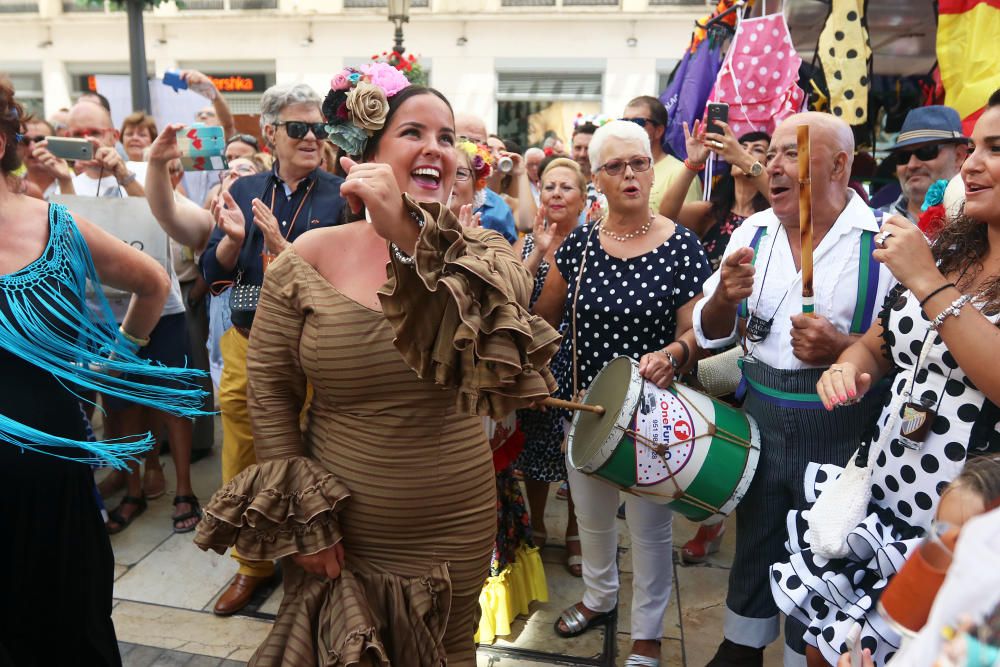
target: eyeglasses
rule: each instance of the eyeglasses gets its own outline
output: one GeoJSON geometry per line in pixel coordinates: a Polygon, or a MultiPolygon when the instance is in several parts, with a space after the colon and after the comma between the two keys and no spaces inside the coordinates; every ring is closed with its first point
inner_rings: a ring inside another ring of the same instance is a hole
{"type": "Polygon", "coordinates": [[[614,176],[622,173],[627,165],[633,172],[638,173],[646,171],[651,167],[652,161],[650,157],[635,157],[628,160],[612,160],[599,167],[597,171],[603,170],[609,175],[614,176]]]}
{"type": "Polygon", "coordinates": [[[25,146],[43,141],[46,137],[43,135],[22,135],[20,139],[20,143],[25,146]]]}
{"type": "Polygon", "coordinates": [[[456,172],[456,181],[466,181],[471,180],[473,176],[473,172],[471,169],[459,167],[456,172]]]}
{"type": "Polygon", "coordinates": [[[285,121],[279,121],[274,123],[274,127],[279,127],[284,126],[289,137],[293,139],[300,140],[305,138],[311,129],[316,139],[321,140],[325,139],[328,135],[325,122],[285,121]]]}
{"type": "Polygon", "coordinates": [[[100,137],[115,131],[111,128],[77,128],[69,130],[68,135],[73,138],[81,138],[100,137]]]}
{"type": "Polygon", "coordinates": [[[646,127],[647,124],[655,126],[659,126],[660,124],[652,119],[641,117],[635,117],[631,118],[620,118],[619,120],[635,123],[641,127],[646,127]]]}
{"type": "Polygon", "coordinates": [[[903,149],[895,151],[896,158],[899,165],[904,165],[909,162],[912,156],[916,156],[919,161],[929,161],[937,158],[943,145],[941,144],[932,144],[923,146],[910,150],[903,149]]]}
{"type": "Polygon", "coordinates": [[[249,134],[237,134],[230,137],[226,142],[226,147],[236,142],[241,142],[249,145],[257,149],[259,146],[257,138],[249,134]]]}

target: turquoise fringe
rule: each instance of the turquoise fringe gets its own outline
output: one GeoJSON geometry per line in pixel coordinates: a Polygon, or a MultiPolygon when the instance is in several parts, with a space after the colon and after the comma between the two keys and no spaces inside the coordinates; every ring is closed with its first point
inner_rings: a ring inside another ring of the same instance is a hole
{"type": "MultiPolygon", "coordinates": [[[[43,256],[20,271],[0,277],[0,287],[10,315],[0,309],[0,347],[28,362],[79,388],[117,397],[180,416],[193,417],[214,413],[203,410],[208,395],[196,383],[206,372],[191,368],[171,368],[138,357],[132,344],[122,337],[105,297],[86,243],[64,206],[50,205],[50,237],[43,256]],[[96,298],[100,312],[92,312],[86,300],[88,282],[96,298]],[[177,386],[159,386],[165,381],[177,386]]],[[[94,442],[70,440],[47,434],[0,415],[0,439],[23,448],[46,453],[47,447],[77,447],[89,454],[75,460],[103,463],[123,469],[127,460],[151,447],[154,441],[151,434],[94,442]]]]}

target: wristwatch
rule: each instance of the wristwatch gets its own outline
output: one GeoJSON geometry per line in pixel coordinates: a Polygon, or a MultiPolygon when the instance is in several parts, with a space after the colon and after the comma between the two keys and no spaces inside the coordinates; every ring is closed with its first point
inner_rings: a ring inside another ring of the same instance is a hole
{"type": "Polygon", "coordinates": [[[761,175],[764,170],[764,166],[759,160],[755,160],[749,169],[748,173],[751,177],[755,178],[761,175]]]}

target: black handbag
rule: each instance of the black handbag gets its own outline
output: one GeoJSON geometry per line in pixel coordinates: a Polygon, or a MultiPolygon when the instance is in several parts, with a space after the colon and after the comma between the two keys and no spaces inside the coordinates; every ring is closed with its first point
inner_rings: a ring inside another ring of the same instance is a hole
{"type": "Polygon", "coordinates": [[[244,329],[250,329],[252,325],[258,305],[262,285],[257,285],[245,283],[239,283],[239,278],[230,291],[230,308],[232,325],[244,329]]]}
{"type": "MultiPolygon", "coordinates": [[[[238,274],[230,291],[230,308],[232,325],[247,330],[251,328],[257,309],[262,285],[242,282],[243,274],[242,269],[238,274]]],[[[246,240],[247,245],[252,247],[257,230],[256,225],[251,225],[250,235],[246,240]]]]}

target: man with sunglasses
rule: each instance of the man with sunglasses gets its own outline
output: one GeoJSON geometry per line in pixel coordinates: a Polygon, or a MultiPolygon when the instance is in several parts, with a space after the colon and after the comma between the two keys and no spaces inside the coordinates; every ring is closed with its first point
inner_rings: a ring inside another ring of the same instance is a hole
{"type": "Polygon", "coordinates": [[[967,139],[962,133],[961,118],[956,110],[946,106],[937,105],[913,109],[907,115],[897,139],[897,143],[890,149],[892,159],[896,160],[896,174],[903,192],[894,203],[881,209],[883,213],[901,215],[916,223],[920,217],[925,196],[931,185],[939,180],[950,180],[958,174],[967,155],[967,139]]]}
{"type": "Polygon", "coordinates": [[[112,122],[111,115],[103,106],[92,99],[81,99],[71,108],[68,129],[68,137],[87,139],[94,146],[93,160],[75,162],[79,171],[73,180],[75,193],[82,196],[111,197],[144,196],[143,184],[145,172],[143,163],[126,162],[116,148],[119,135],[112,122]]]}
{"type": "MultiPolygon", "coordinates": [[[[344,201],[339,193],[343,179],[321,169],[322,143],[327,136],[319,95],[306,84],[274,85],[264,93],[261,102],[261,128],[263,136],[276,158],[272,170],[241,178],[212,205],[216,226],[199,261],[206,283],[216,288],[227,283],[258,285],[263,283],[266,263],[301,235],[313,229],[343,223],[344,201]]],[[[223,482],[227,482],[256,461],[247,407],[247,383],[246,360],[249,330],[233,327],[223,334],[219,343],[224,363],[219,389],[219,401],[223,430],[222,467],[223,482]]],[[[222,617],[234,614],[248,604],[255,590],[272,578],[274,567],[272,561],[256,561],[242,556],[234,550],[231,555],[240,564],[237,575],[215,605],[214,612],[222,617]]]]}
{"type": "MultiPolygon", "coordinates": [[[[643,127],[649,137],[653,156],[654,181],[649,200],[650,211],[659,213],[660,204],[670,184],[684,172],[685,168],[682,161],[664,151],[662,145],[668,119],[666,108],[655,96],[639,96],[629,102],[621,119],[635,123],[643,127]]],[[[694,179],[689,186],[684,203],[701,200],[700,180],[694,179]]]]}

